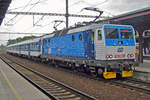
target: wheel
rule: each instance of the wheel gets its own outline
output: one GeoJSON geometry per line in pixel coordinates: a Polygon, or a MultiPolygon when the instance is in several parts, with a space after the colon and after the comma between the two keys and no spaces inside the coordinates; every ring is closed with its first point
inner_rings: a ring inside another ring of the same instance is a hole
{"type": "Polygon", "coordinates": [[[103,69],[102,68],[98,68],[97,71],[97,76],[100,77],[101,77],[103,73],[103,69]]]}

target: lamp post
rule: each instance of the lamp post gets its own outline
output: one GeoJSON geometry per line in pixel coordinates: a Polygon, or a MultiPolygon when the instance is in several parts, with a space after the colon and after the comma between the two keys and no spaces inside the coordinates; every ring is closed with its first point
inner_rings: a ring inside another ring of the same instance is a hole
{"type": "Polygon", "coordinates": [[[68,28],[69,24],[69,13],[68,4],[68,0],[66,0],[66,16],[65,14],[66,20],[66,28],[68,28]]]}

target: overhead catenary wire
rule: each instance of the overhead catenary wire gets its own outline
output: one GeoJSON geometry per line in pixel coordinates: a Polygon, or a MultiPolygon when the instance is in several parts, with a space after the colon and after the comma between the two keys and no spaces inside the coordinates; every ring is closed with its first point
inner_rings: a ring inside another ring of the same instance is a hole
{"type": "MultiPolygon", "coordinates": [[[[5,23],[6,26],[9,22],[14,20],[18,15],[15,15],[15,16],[5,23]]],[[[23,10],[33,1],[31,0],[30,0],[23,8],[22,10],[23,10]]],[[[15,1],[14,0],[14,2],[15,2],[15,1]]]]}
{"type": "Polygon", "coordinates": [[[80,0],[76,2],[72,4],[71,3],[71,7],[75,5],[77,5],[81,3],[83,3],[91,7],[96,7],[105,3],[109,1],[107,0],[102,1],[104,2],[96,2],[93,4],[86,2],[88,1],[82,0],[80,0]]]}
{"type": "MultiPolygon", "coordinates": [[[[28,12],[36,6],[38,4],[36,4],[32,5],[32,6],[28,11],[28,12]]],[[[15,24],[23,18],[22,16],[19,20],[14,23],[15,24]]],[[[36,1],[39,2],[40,2],[40,0],[36,1]]]]}
{"type": "MultiPolygon", "coordinates": [[[[102,2],[96,2],[92,4],[91,4],[84,0],[80,0],[70,5],[70,7],[72,7],[81,3],[83,3],[87,5],[89,6],[87,7],[97,7],[100,8],[97,6],[100,6],[108,2],[110,0],[105,0],[102,2]]],[[[108,13],[109,15],[114,16],[114,15],[107,11],[103,9],[100,9],[105,12],[103,13],[108,13]]],[[[80,10],[80,11],[75,14],[77,14],[82,12],[82,10],[80,10]]]]}
{"type": "MultiPolygon", "coordinates": [[[[32,6],[29,10],[30,10],[34,7],[35,7],[37,3],[38,5],[40,1],[41,2],[40,0],[37,1],[39,2],[35,3],[35,5],[32,6]]],[[[108,1],[109,0],[105,0],[105,1],[100,3],[96,3],[97,5],[100,4],[99,5],[103,3],[108,1]]],[[[77,16],[74,15],[76,14],[72,15],[74,14],[71,15],[71,14],[68,16],[74,16],[77,17],[77,16]]],[[[86,2],[84,0],[80,1],[82,2],[83,1],[86,2]]],[[[15,22],[15,23],[16,24],[18,21],[15,22]]],[[[33,0],[29,0],[31,1],[33,0]]],[[[80,17],[82,17],[81,15],[80,17]]],[[[31,5],[31,4],[30,3],[30,5],[31,5]]],[[[28,6],[29,6],[29,5],[28,4],[28,6]]],[[[17,13],[17,15],[18,15],[18,14],[17,13]]],[[[19,21],[20,21],[20,20],[19,19],[19,21]]],[[[48,25],[48,24],[47,23],[47,25],[48,25]]]]}
{"type": "MultiPolygon", "coordinates": [[[[30,3],[33,1],[31,0],[23,7],[22,11],[23,10],[28,7],[31,6],[33,6],[27,11],[29,11],[34,8],[37,4],[44,2],[46,0],[41,0],[43,1],[39,0],[38,1],[34,3],[30,3]]],[[[17,22],[21,20],[23,17],[22,17],[19,19],[14,23],[12,24],[17,24],[17,22]]],[[[18,15],[17,13],[13,18],[8,21],[15,19],[18,15]]],[[[8,12],[11,11],[10,9],[8,12]]],[[[17,9],[17,8],[16,7],[16,9],[17,9]]],[[[7,24],[7,23],[6,22],[6,24],[7,24]]]]}
{"type": "MultiPolygon", "coordinates": [[[[31,6],[39,4],[45,2],[47,0],[42,0],[44,1],[40,1],[38,2],[32,3],[29,5],[27,6],[31,6]]],[[[22,6],[10,9],[7,11],[11,11],[23,8],[27,5],[23,6],[22,6]]]]}

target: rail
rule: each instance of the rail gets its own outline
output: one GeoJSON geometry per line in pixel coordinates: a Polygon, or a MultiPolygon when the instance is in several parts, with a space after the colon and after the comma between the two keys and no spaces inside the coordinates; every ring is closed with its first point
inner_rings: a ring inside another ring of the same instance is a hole
{"type": "Polygon", "coordinates": [[[25,66],[11,60],[5,57],[4,59],[4,57],[0,57],[3,61],[16,71],[18,73],[30,82],[39,89],[53,100],[95,100],[97,99],[93,97],[80,91],[66,85],[53,79],[46,76],[41,73],[38,72],[25,66]]]}

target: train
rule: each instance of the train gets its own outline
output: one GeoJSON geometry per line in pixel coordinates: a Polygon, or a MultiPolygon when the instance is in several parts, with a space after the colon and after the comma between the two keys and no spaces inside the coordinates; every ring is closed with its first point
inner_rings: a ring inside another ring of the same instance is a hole
{"type": "Polygon", "coordinates": [[[7,52],[11,54],[29,58],[32,59],[37,59],[41,61],[42,62],[48,62],[56,65],[57,64],[64,65],[69,68],[73,70],[77,70],[82,71],[89,74],[95,75],[99,77],[102,77],[106,79],[113,79],[119,77],[125,78],[132,77],[133,75],[133,70],[135,59],[136,47],[135,32],[133,27],[129,25],[108,24],[94,23],[93,24],[87,25],[83,25],[79,27],[75,27],[73,28],[56,31],[50,34],[44,35],[40,37],[24,41],[19,43],[8,45],[8,47],[7,52]]]}

